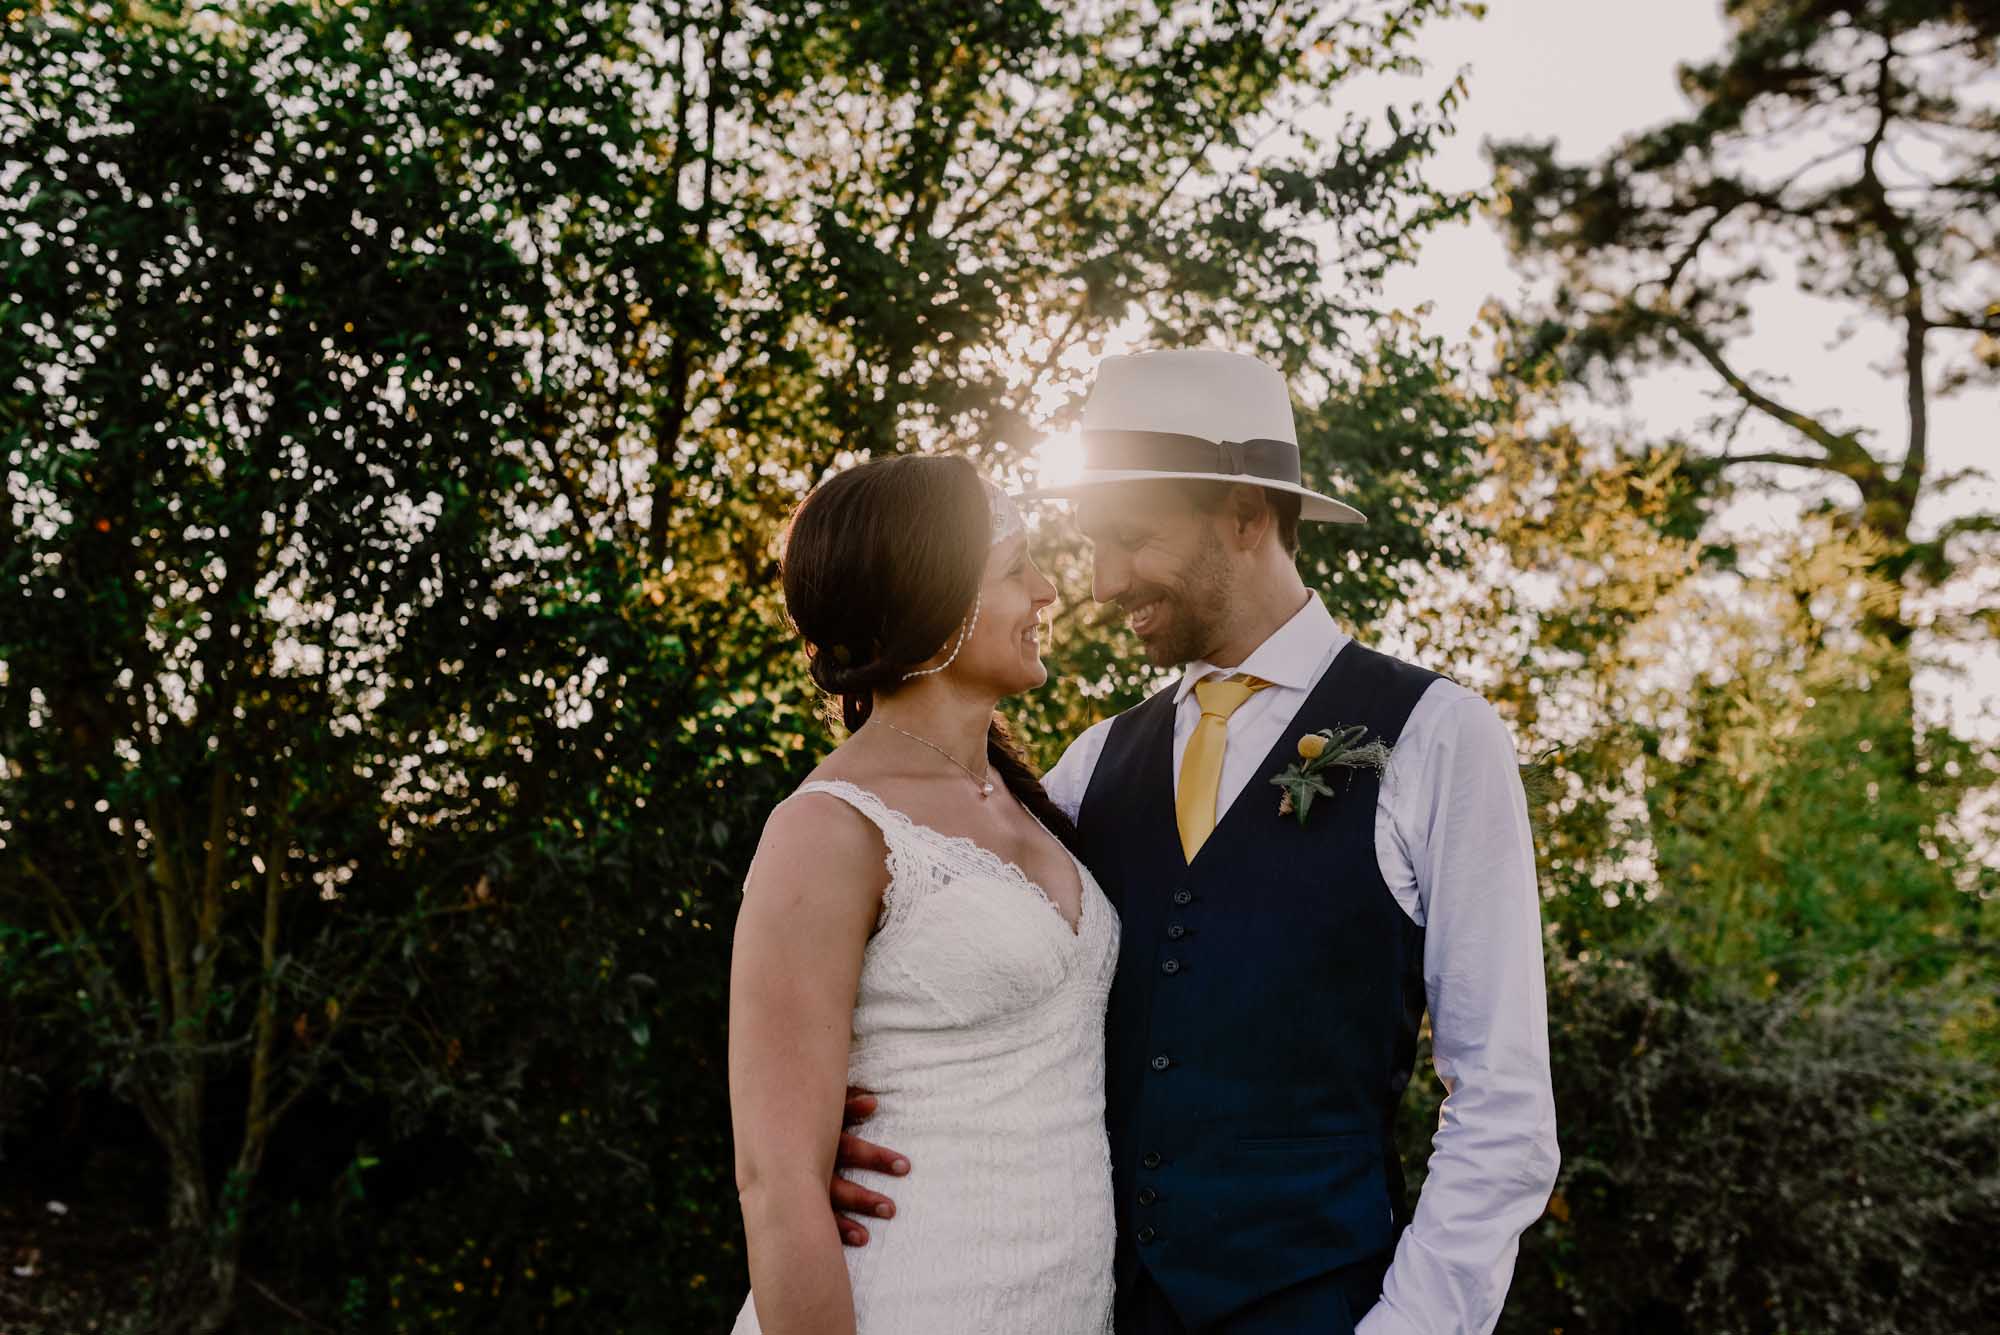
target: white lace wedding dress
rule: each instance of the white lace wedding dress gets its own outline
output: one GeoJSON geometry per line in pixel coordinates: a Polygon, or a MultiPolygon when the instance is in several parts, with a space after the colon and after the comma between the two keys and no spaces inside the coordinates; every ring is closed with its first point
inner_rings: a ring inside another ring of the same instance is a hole
{"type": "MultiPolygon", "coordinates": [[[[890,878],[877,931],[866,948],[853,1019],[848,1080],[877,1094],[880,1108],[862,1130],[866,1138],[904,1153],[912,1165],[906,1178],[858,1171],[851,1176],[897,1201],[896,1218],[870,1221],[869,1244],[845,1250],[860,1335],[1097,1335],[1110,1330],[1114,1222],[1103,1108],[1103,1018],[1119,946],[1116,913],[1087,869],[1077,864],[1084,892],[1077,928],[1021,870],[981,845],[917,823],[858,786],[842,782],[811,782],[798,792],[827,792],[847,802],[879,826],[887,848],[890,878]]],[[[737,1318],[733,1335],[759,1333],[752,1294],[737,1318]]]]}

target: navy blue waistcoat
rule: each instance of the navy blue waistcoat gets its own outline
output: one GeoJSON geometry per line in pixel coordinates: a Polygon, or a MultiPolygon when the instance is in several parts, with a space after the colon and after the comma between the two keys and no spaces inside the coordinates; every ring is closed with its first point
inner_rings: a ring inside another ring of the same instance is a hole
{"type": "Polygon", "coordinates": [[[1130,1286],[1141,1262],[1189,1328],[1214,1325],[1260,1298],[1348,1266],[1385,1257],[1408,1219],[1392,1132],[1395,1110],[1409,1081],[1423,1008],[1422,931],[1399,906],[1381,876],[1374,843],[1378,777],[1367,770],[1329,770],[1337,795],[1315,801],[1304,824],[1278,810],[1283,791],[1267,781],[1297,759],[1297,739],[1319,729],[1359,723],[1393,746],[1417,700],[1437,675],[1349,641],[1189,865],[1183,857],[1175,817],[1172,765],[1173,687],[1115,720],[1078,813],[1083,855],[1122,916],[1121,952],[1107,1018],[1107,1113],[1118,1229],[1117,1282],[1130,1286]]]}

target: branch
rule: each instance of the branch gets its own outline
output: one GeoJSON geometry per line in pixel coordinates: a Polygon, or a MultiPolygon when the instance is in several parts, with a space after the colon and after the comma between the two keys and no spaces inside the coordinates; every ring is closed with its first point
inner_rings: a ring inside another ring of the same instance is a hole
{"type": "Polygon", "coordinates": [[[1671,264],[1662,284],[1664,290],[1671,292],[1689,263],[1695,259],[1698,251],[1716,229],[1743,201],[1717,207],[1713,214],[1700,228],[1681,253],[1671,264]]]}
{"type": "Polygon", "coordinates": [[[1854,145],[1843,143],[1808,160],[1775,185],[1764,189],[1754,188],[1747,182],[1731,178],[1713,178],[1711,185],[1727,188],[1733,196],[1728,202],[1712,205],[1714,212],[1669,267],[1663,286],[1669,292],[1718,226],[1738,210],[1747,206],[1777,215],[1811,223],[1818,221],[1814,211],[1784,204],[1784,197],[1793,185],[1818,166],[1854,151],[1854,145]]]}
{"type": "Polygon", "coordinates": [[[426,920],[462,913],[485,911],[488,906],[479,904],[454,904],[441,907],[417,910],[398,922],[395,930],[383,932],[374,949],[353,976],[343,996],[337,997],[325,1031],[303,1064],[304,1070],[295,1072],[285,1096],[269,1109],[266,1119],[266,1131],[274,1129],[298,1100],[315,1087],[315,1077],[334,1049],[333,1039],[350,1022],[356,1004],[366,991],[376,971],[387,959],[404,932],[426,920]]]}
{"type": "Polygon", "coordinates": [[[1864,150],[1861,182],[1869,198],[1875,218],[1905,286],[1903,300],[1908,443],[1895,488],[1903,509],[1905,526],[1925,469],[1928,437],[1927,388],[1925,383],[1926,323],[1923,311],[1923,290],[1917,256],[1905,229],[1905,223],[1891,206],[1876,168],[1876,155],[1882,150],[1891,118],[1892,63],[1897,53],[1892,40],[1886,37],[1874,91],[1878,123],[1864,150]]]}
{"type": "Polygon", "coordinates": [[[1846,476],[1845,472],[1824,456],[1794,454],[1783,452],[1760,452],[1748,454],[1719,456],[1710,460],[1716,468],[1739,464],[1769,464],[1793,466],[1837,473],[1846,476]]]}
{"type": "Polygon", "coordinates": [[[242,1275],[244,1282],[266,1300],[295,1319],[319,1331],[333,1332],[333,1328],[325,1325],[287,1303],[250,1275],[242,1275]]]}
{"type": "MultiPolygon", "coordinates": [[[[1244,98],[1226,97],[1212,128],[1188,159],[1186,164],[1149,208],[1139,211],[1142,217],[1149,222],[1158,216],[1178,191],[1183,181],[1201,164],[1224,130],[1233,126],[1239,105],[1245,110],[1271,91],[1282,77],[1281,73],[1268,82],[1250,89],[1244,98]]],[[[1245,151],[1242,161],[1248,163],[1258,148],[1282,127],[1279,120],[1245,151]]],[[[1274,5],[1271,13],[1257,27],[1260,37],[1276,18],[1279,5],[1274,5]]]]}
{"type": "Polygon", "coordinates": [[[131,1038],[136,1042],[143,1037],[143,1030],[123,988],[119,985],[115,974],[83,926],[81,919],[60,885],[44,871],[34,859],[23,856],[22,863],[31,879],[42,886],[49,903],[51,918],[89,992],[100,1004],[109,1003],[123,1020],[131,1038]],[[83,961],[87,958],[94,971],[87,970],[83,961]]]}
{"type": "Polygon", "coordinates": [[[219,938],[223,906],[223,882],[227,829],[226,813],[229,794],[229,772],[219,752],[214,756],[215,773],[211,784],[209,822],[201,888],[201,911],[197,926],[197,944],[203,953],[196,970],[195,999],[201,1013],[205,1014],[221,954],[219,938]]]}
{"type": "MultiPolygon", "coordinates": [[[[673,497],[671,462],[692,408],[687,399],[694,371],[694,331],[677,327],[669,354],[666,381],[669,391],[666,414],[654,441],[656,454],[652,482],[652,506],[645,549],[649,568],[658,568],[665,559],[673,497]]],[[[710,249],[715,145],[717,86],[724,48],[734,25],[733,5],[726,0],[719,13],[713,44],[707,48],[708,69],[702,99],[703,135],[699,202],[693,220],[693,231],[703,253],[710,249]]],[[[684,103],[681,133],[687,133],[684,103]]],[[[678,176],[673,183],[678,198],[678,176]]]]}
{"type": "MultiPolygon", "coordinates": [[[[1861,448],[1853,433],[1835,432],[1810,416],[1783,405],[1755,388],[1725,360],[1718,346],[1684,317],[1657,312],[1653,317],[1671,329],[1701,357],[1748,406],[1800,433],[1826,451],[1826,458],[1813,465],[1848,476],[1865,487],[1881,482],[1881,466],[1861,448]]],[[[1792,462],[1794,457],[1789,456],[1776,462],[1792,462]]]]}
{"type": "Polygon", "coordinates": [[[160,935],[167,974],[170,1005],[164,1018],[168,1033],[187,1015],[189,1006],[184,947],[181,930],[180,884],[185,878],[172,842],[168,839],[162,808],[156,798],[148,798],[148,816],[156,844],[155,864],[162,874],[158,902],[160,913],[160,935]]]}
{"type": "Polygon", "coordinates": [[[268,1116],[271,1058],[276,1036],[276,967],[281,903],[288,837],[286,816],[281,799],[274,821],[266,872],[264,915],[261,934],[261,983],[254,1023],[254,1050],[243,1137],[239,1152],[239,1168],[252,1167],[260,1160],[271,1128],[268,1116]]]}
{"type": "Polygon", "coordinates": [[[170,999],[160,957],[160,948],[155,928],[152,898],[147,888],[148,870],[138,851],[137,818],[128,810],[124,815],[124,838],[120,843],[120,853],[125,875],[131,887],[130,895],[133,905],[127,919],[139,946],[146,983],[160,1022],[160,1033],[165,1033],[171,1011],[170,999]]]}
{"type": "Polygon", "coordinates": [[[2000,515],[1988,514],[1973,514],[1955,517],[1942,525],[1933,541],[1941,545],[1956,537],[1968,534],[2000,532],[2000,515]]]}
{"type": "MultiPolygon", "coordinates": [[[[588,551],[594,544],[595,537],[587,511],[551,434],[532,433],[537,450],[547,458],[549,474],[562,498],[566,501],[571,512],[579,554],[588,551]]],[[[552,432],[560,428],[552,422],[547,425],[552,432]]]]}
{"type": "Polygon", "coordinates": [[[1927,315],[1924,322],[1932,328],[1944,328],[2000,336],[2000,303],[1996,303],[1981,315],[1948,310],[1940,315],[1927,315]]]}
{"type": "Polygon", "coordinates": [[[1910,544],[1910,553],[1914,565],[1934,585],[1942,584],[1951,574],[1952,568],[1947,548],[1953,539],[1966,535],[2000,533],[2000,514],[1971,514],[1957,517],[1945,523],[1930,540],[1910,544]]]}
{"type": "MultiPolygon", "coordinates": [[[[989,183],[983,188],[975,186],[972,196],[959,210],[951,223],[939,236],[939,240],[951,240],[979,218],[992,204],[1005,197],[1029,170],[1036,167],[1053,150],[1040,148],[1032,152],[1022,151],[1018,155],[1013,169],[996,183],[989,183]]],[[[1044,89],[1038,87],[1020,114],[994,140],[1000,144],[1014,144],[1027,120],[1041,104],[1044,89]]]]}
{"type": "MultiPolygon", "coordinates": [[[[1233,97],[1226,99],[1214,125],[1187,159],[1186,163],[1149,206],[1135,212],[1149,222],[1159,217],[1178,192],[1183,182],[1202,164],[1224,130],[1233,125],[1238,106],[1245,106],[1268,93],[1277,83],[1275,79],[1251,89],[1249,99],[1233,97]]],[[[1049,353],[1023,382],[1024,392],[1031,391],[1051,369],[1059,358],[1083,331],[1078,328],[1089,300],[1086,293],[1072,310],[1062,332],[1051,340],[1049,353]]],[[[1280,119],[1246,150],[1243,161],[1248,162],[1259,147],[1283,126],[1280,119]]],[[[1278,16],[1275,5],[1272,12],[1257,28],[1263,33],[1278,16]]]]}

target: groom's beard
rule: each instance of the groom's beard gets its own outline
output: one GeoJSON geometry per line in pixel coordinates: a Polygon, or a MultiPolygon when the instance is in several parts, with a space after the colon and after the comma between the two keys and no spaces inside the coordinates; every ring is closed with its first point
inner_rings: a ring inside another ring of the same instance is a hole
{"type": "Polygon", "coordinates": [[[1148,661],[1157,666],[1175,666],[1203,658],[1212,650],[1225,623],[1233,589],[1233,577],[1221,539],[1210,529],[1203,544],[1180,573],[1177,588],[1152,585],[1125,593],[1118,601],[1126,609],[1159,598],[1166,606],[1165,624],[1156,635],[1141,638],[1148,661]]]}

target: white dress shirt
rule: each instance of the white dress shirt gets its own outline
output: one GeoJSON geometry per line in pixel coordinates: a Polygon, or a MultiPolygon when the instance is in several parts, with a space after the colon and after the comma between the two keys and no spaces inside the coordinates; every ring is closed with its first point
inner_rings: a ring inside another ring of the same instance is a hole
{"type": "MultiPolygon", "coordinates": [[[[1484,697],[1441,677],[1420,696],[1396,743],[1379,787],[1374,839],[1381,876],[1404,911],[1425,930],[1423,971],[1433,1038],[1434,1067],[1447,1092],[1414,1219],[1401,1235],[1378,1302],[1357,1325],[1357,1335],[1486,1335],[1494,1329],[1513,1273],[1519,1236],[1543,1211],[1555,1181],[1559,1157],[1550,1073],[1541,926],[1533,842],[1512,739],[1505,724],[1484,697]]],[[[1218,819],[1234,800],[1279,800],[1255,773],[1348,639],[1315,596],[1235,669],[1192,662],[1175,688],[1174,781],[1200,712],[1192,687],[1205,676],[1247,674],[1271,682],[1230,717],[1218,796],[1218,819]]],[[[1056,804],[1075,818],[1112,725],[1105,719],[1077,737],[1042,782],[1056,804]]]]}

